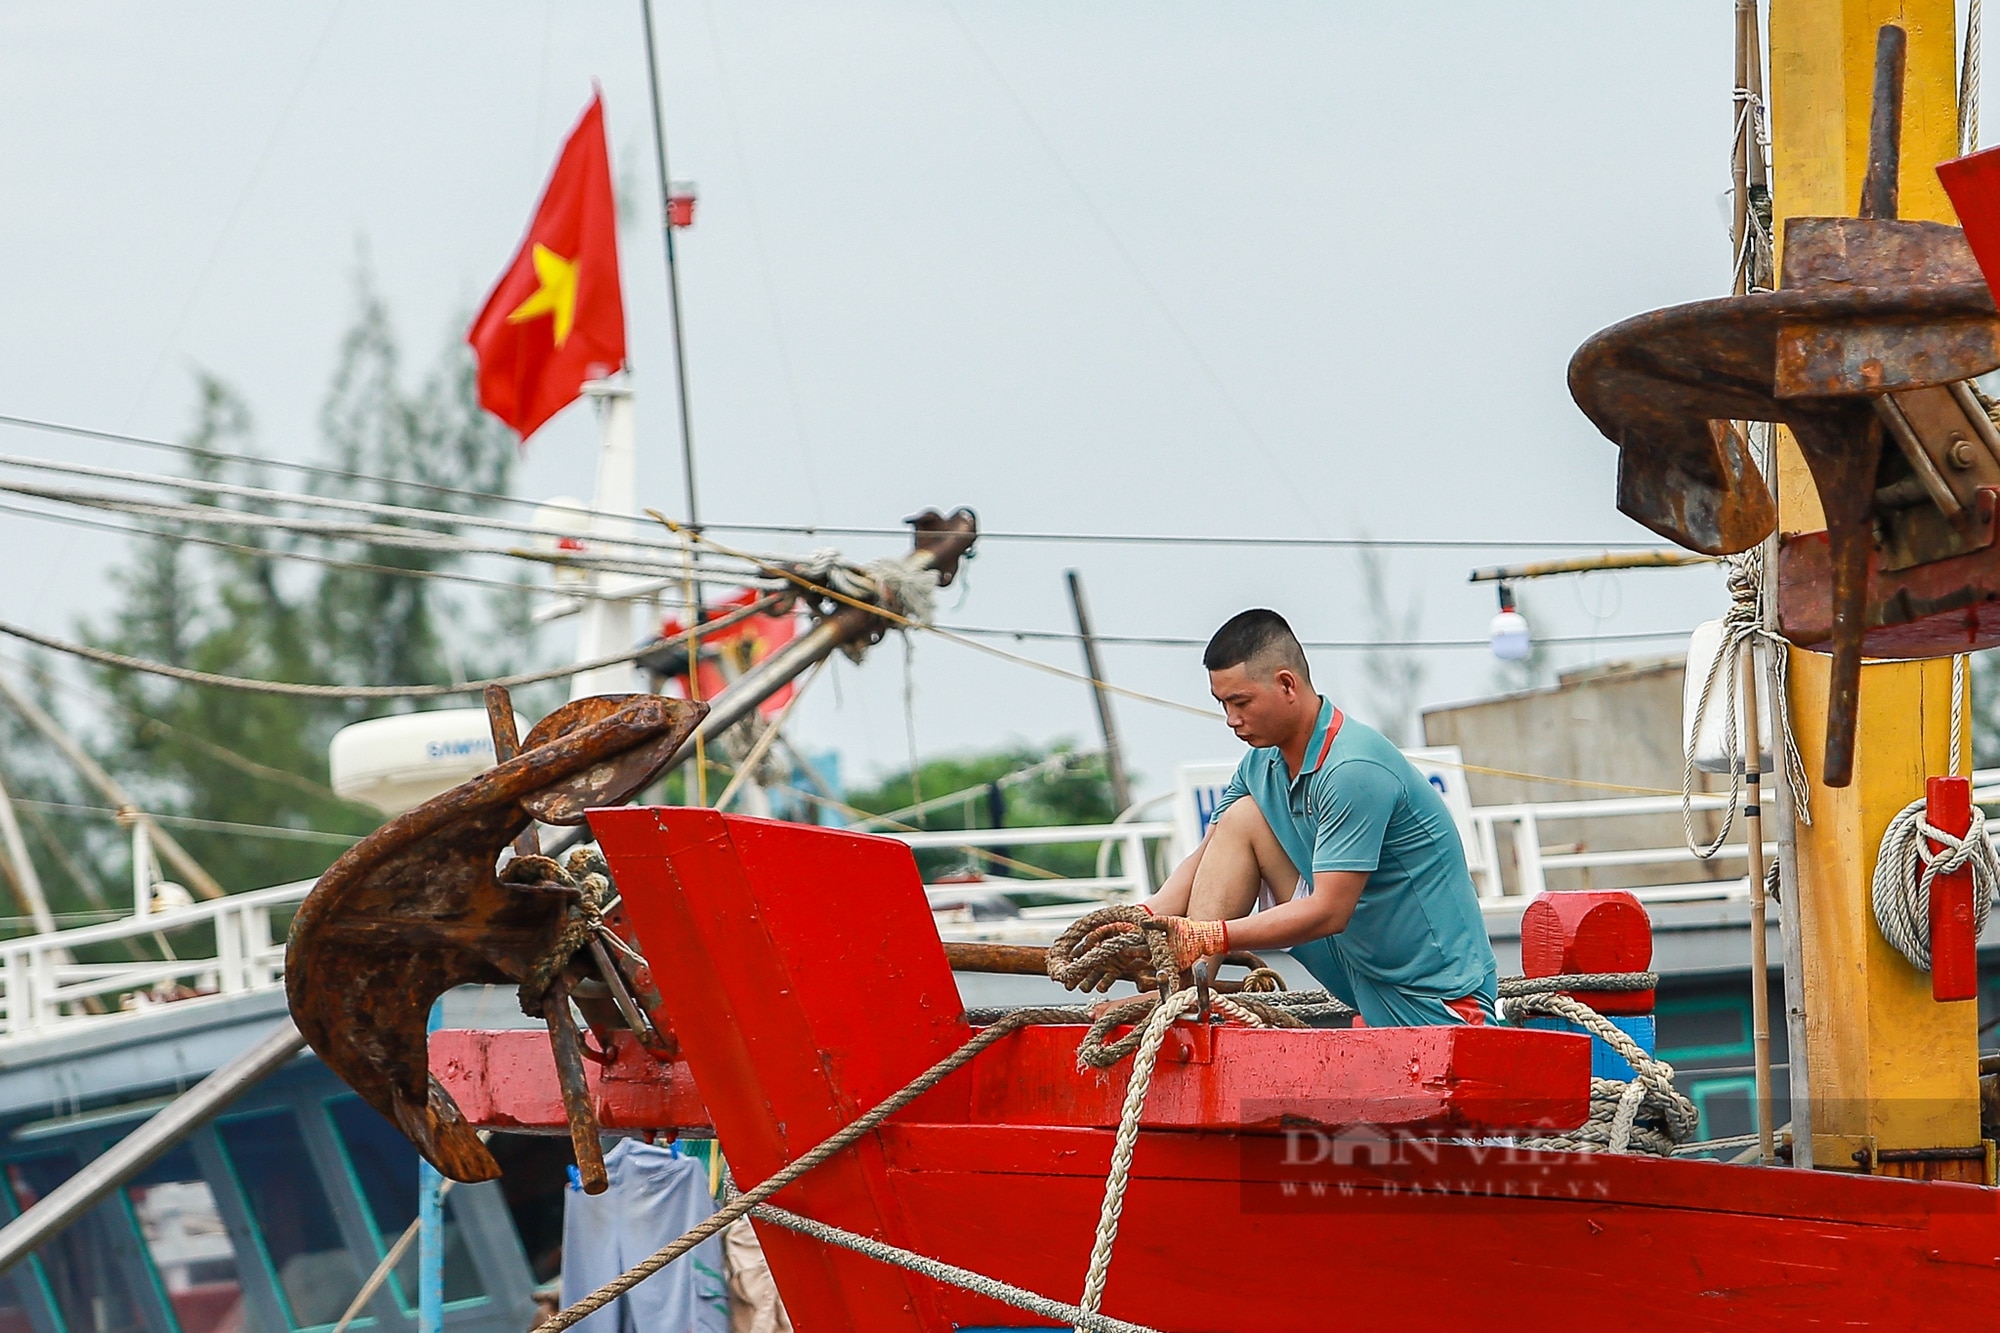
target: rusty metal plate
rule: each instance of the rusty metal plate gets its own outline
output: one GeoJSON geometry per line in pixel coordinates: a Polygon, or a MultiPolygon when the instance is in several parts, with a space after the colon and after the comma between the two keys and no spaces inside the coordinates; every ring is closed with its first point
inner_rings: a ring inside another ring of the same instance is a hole
{"type": "MultiPolygon", "coordinates": [[[[330,1069],[401,1129],[442,1174],[466,1182],[495,1178],[499,1167],[429,1071],[425,1028],[430,1005],[443,992],[462,984],[519,984],[556,946],[574,893],[554,886],[503,883],[496,874],[497,856],[530,822],[529,802],[547,790],[612,790],[590,781],[593,769],[637,752],[673,751],[707,713],[704,704],[647,695],[631,697],[594,720],[535,729],[521,754],[389,822],[339,857],[300,906],[288,942],[285,981],[291,1011],[300,1031],[330,1069]]],[[[570,721],[604,711],[585,708],[570,721]]]]}
{"type": "MultiPolygon", "coordinates": [[[[1863,603],[1861,653],[1871,658],[1921,659],[2000,646],[2000,567],[1992,557],[1996,533],[1996,490],[1982,489],[1976,512],[1980,545],[1968,553],[1903,569],[1885,569],[1879,550],[1869,557],[1863,603]]],[[[1779,633],[1799,647],[1825,652],[1832,649],[1834,620],[1832,555],[1826,531],[1789,536],[1781,541],[1777,572],[1779,633]]]]}
{"type": "MultiPolygon", "coordinates": [[[[652,781],[664,767],[686,735],[648,741],[593,765],[584,771],[524,798],[521,804],[539,821],[550,825],[571,826],[583,824],[588,808],[621,804],[652,781]]],[[[524,750],[544,745],[606,720],[633,701],[657,696],[631,694],[588,697],[562,706],[538,722],[523,741],[524,750]]]]}
{"type": "Polygon", "coordinates": [[[1960,227],[1920,220],[1836,217],[1796,217],[1786,220],[1780,286],[1786,290],[1984,286],[1984,277],[1960,227]]]}
{"type": "Polygon", "coordinates": [[[1776,397],[1841,397],[1938,386],[1982,375],[2000,366],[2000,325],[1992,316],[1991,299],[1982,283],[1977,290],[1951,289],[1954,304],[1973,305],[1983,296],[1988,310],[1959,313],[1936,311],[1921,317],[1845,318],[1841,320],[1788,323],[1778,329],[1773,380],[1776,397]]]}

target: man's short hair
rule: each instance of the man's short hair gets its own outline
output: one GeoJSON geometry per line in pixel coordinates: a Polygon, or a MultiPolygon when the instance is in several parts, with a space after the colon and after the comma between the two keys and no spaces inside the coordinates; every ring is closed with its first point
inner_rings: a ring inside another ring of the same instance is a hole
{"type": "Polygon", "coordinates": [[[1286,620],[1275,611],[1259,608],[1244,611],[1232,617],[1212,637],[1203,654],[1203,666],[1211,672],[1245,664],[1254,675],[1267,678],[1279,669],[1290,669],[1305,684],[1310,685],[1310,670],[1301,645],[1286,620]]]}

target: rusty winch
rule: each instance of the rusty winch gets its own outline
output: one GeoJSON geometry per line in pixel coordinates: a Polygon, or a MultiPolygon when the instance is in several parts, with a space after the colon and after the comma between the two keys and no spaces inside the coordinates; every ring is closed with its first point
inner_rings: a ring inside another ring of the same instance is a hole
{"type": "Polygon", "coordinates": [[[1758,471],[1739,422],[1773,422],[1790,429],[1810,471],[1827,527],[1782,538],[1777,567],[1778,630],[1794,645],[1833,654],[1823,781],[1841,787],[1851,780],[1862,659],[1943,657],[2000,643],[2000,548],[1995,547],[1996,497],[2000,497],[2000,435],[1971,379],[2000,367],[2000,323],[1992,294],[1959,227],[1897,218],[1904,33],[1885,25],[1878,46],[1868,167],[1857,217],[1792,218],[1786,222],[1779,289],[1680,305],[1626,320],[1591,337],[1570,361],[1569,387],[1586,416],[1621,449],[1617,500],[1621,511],[1682,546],[1717,556],[1744,552],[1766,538],[1778,523],[1770,484],[1758,471]]]}

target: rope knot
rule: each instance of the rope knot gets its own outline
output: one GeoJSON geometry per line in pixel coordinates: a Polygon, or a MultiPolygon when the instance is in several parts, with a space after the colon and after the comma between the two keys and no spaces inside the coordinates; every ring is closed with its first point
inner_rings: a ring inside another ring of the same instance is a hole
{"type": "Polygon", "coordinates": [[[1920,971],[1931,971],[1930,898],[1935,878],[1970,868],[1974,877],[1974,932],[1983,932],[2000,879],[2000,865],[1987,835],[1985,814],[1974,804],[1967,832],[1961,836],[1942,831],[1928,822],[1926,801],[1918,800],[1905,807],[1891,822],[1882,840],[1872,878],[1871,901],[1874,915],[1884,939],[1920,971]]]}

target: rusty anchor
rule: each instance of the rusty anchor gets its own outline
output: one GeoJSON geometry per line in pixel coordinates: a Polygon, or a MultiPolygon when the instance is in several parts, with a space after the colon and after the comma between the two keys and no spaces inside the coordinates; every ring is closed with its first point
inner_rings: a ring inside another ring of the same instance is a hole
{"type": "Polygon", "coordinates": [[[1826,530],[1783,537],[1778,560],[1778,629],[1789,641],[1833,656],[1823,780],[1831,787],[1851,782],[1862,657],[1934,657],[2000,643],[2000,551],[1995,551],[1995,498],[2000,495],[2000,437],[1970,379],[2000,367],[2000,324],[1993,299],[1959,227],[1896,218],[1905,35],[1887,24],[1879,31],[1868,166],[1857,218],[1791,218],[1786,225],[1779,289],[1668,307],[1606,328],[1585,342],[1570,362],[1569,385],[1579,408],[1620,450],[1617,502],[1621,511],[1682,546],[1713,555],[1741,553],[1766,538],[1778,523],[1773,497],[1736,422],[1766,420],[1792,429],[1826,514],[1826,530]]]}
{"type": "Polygon", "coordinates": [[[609,1028],[631,1026],[651,1049],[667,1049],[670,1038],[647,1018],[660,1004],[643,965],[615,960],[604,933],[629,946],[630,934],[615,906],[591,896],[591,875],[579,876],[541,855],[533,824],[579,825],[590,807],[624,802],[662,772],[708,711],[703,704],[652,695],[599,696],[575,701],[550,714],[521,739],[506,691],[491,688],[486,696],[498,763],[484,774],[394,819],[341,856],[304,900],[291,928],[286,957],[287,998],[300,1031],[327,1066],[395,1124],[442,1174],[467,1183],[497,1178],[498,1164],[429,1069],[425,1021],[435,999],[463,984],[517,984],[526,1008],[546,1018],[581,1177],[589,1193],[605,1188],[605,1174],[582,1061],[591,1057],[571,1010],[572,997],[603,1046],[609,1028]],[[501,871],[495,863],[510,843],[516,855],[501,871]]]}

